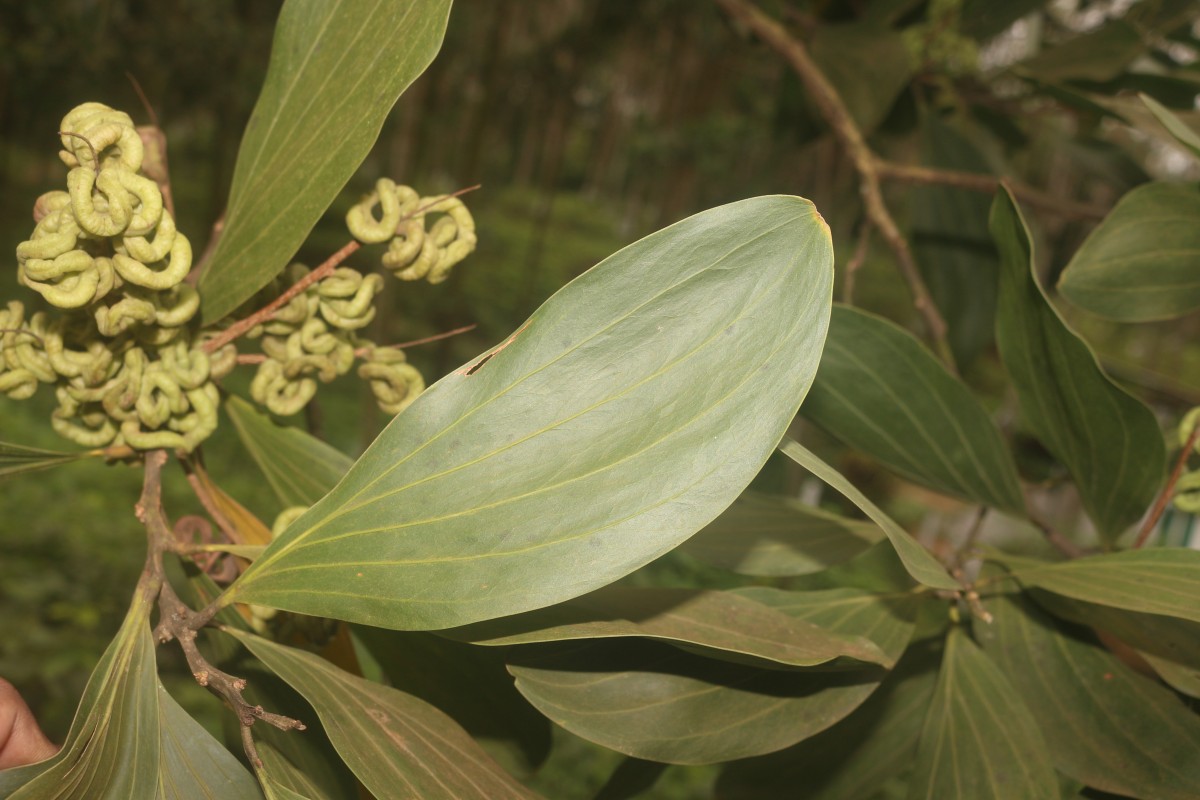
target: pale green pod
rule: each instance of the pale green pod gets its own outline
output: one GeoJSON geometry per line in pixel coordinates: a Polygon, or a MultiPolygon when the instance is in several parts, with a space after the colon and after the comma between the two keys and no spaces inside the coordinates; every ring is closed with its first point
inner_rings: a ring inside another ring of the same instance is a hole
{"type": "Polygon", "coordinates": [[[288,338],[289,356],[293,358],[308,354],[315,354],[324,355],[330,353],[336,348],[339,341],[336,334],[330,331],[326,323],[319,318],[314,317],[306,322],[298,333],[288,338]]]}
{"type": "Polygon", "coordinates": [[[177,327],[185,324],[193,318],[199,309],[200,299],[198,292],[195,288],[185,283],[180,284],[157,295],[154,300],[156,308],[156,323],[162,327],[177,327]]]}
{"type": "Polygon", "coordinates": [[[22,272],[25,281],[38,283],[54,281],[73,274],[83,273],[92,268],[93,256],[84,250],[70,250],[51,259],[30,258],[24,262],[22,272]]]}
{"type": "Polygon", "coordinates": [[[190,452],[215,431],[218,425],[219,391],[214,384],[209,383],[200,388],[189,391],[187,396],[194,412],[186,418],[186,430],[184,434],[184,448],[190,452]]]}
{"type": "Polygon", "coordinates": [[[130,235],[126,232],[117,248],[117,252],[143,263],[151,263],[159,261],[165,258],[169,255],[177,234],[177,230],[173,218],[168,211],[163,211],[157,227],[153,229],[155,237],[151,240],[142,235],[130,235]]]}
{"type": "Polygon", "coordinates": [[[40,195],[35,202],[33,210],[33,217],[36,224],[47,216],[68,207],[70,203],[70,194],[61,190],[52,190],[40,195]]]}
{"type": "Polygon", "coordinates": [[[106,415],[93,412],[85,412],[82,404],[72,398],[62,386],[55,390],[59,404],[51,416],[51,425],[53,430],[61,436],[84,447],[95,448],[109,445],[117,435],[117,428],[106,415]]]}
{"type": "Polygon", "coordinates": [[[176,233],[169,255],[165,261],[154,262],[154,267],[118,253],[112,257],[117,272],[125,281],[146,288],[160,290],[168,289],[180,283],[188,274],[192,261],[192,250],[187,237],[181,233],[176,233]]]}
{"type": "Polygon", "coordinates": [[[388,348],[374,348],[368,356],[368,360],[359,367],[358,376],[369,382],[373,393],[381,410],[385,413],[396,415],[409,406],[425,388],[424,380],[419,371],[407,362],[402,351],[388,348]]]}
{"type": "Polygon", "coordinates": [[[0,392],[13,399],[22,400],[32,397],[36,392],[39,382],[32,372],[24,369],[16,369],[0,373],[0,392]]]}
{"type": "Polygon", "coordinates": [[[137,419],[130,419],[123,422],[120,429],[121,435],[127,445],[140,450],[185,448],[185,439],[181,434],[168,430],[143,431],[137,419]]]}
{"type": "Polygon", "coordinates": [[[39,312],[32,316],[26,329],[32,335],[14,337],[11,343],[5,342],[6,357],[11,354],[17,367],[30,371],[39,381],[50,383],[57,382],[57,374],[43,348],[44,335],[47,327],[45,313],[39,312]]]}
{"type": "Polygon", "coordinates": [[[139,201],[133,208],[133,212],[129,223],[124,235],[143,236],[156,229],[164,213],[162,193],[154,181],[128,170],[118,170],[117,174],[123,188],[139,201]]]}
{"type": "Polygon", "coordinates": [[[1200,514],[1200,470],[1185,473],[1178,479],[1172,501],[1175,508],[1185,513],[1192,514],[1200,514]]]}
{"type": "Polygon", "coordinates": [[[309,506],[300,505],[286,508],[277,515],[272,525],[271,530],[272,538],[276,537],[308,510],[309,506]]]}
{"type": "MultiPolygon", "coordinates": [[[[365,276],[352,270],[357,277],[357,285],[352,292],[332,297],[325,295],[322,285],[320,292],[324,298],[320,304],[320,313],[331,325],[342,330],[357,330],[366,326],[374,319],[376,311],[372,304],[377,294],[383,288],[383,278],[375,272],[365,276]]],[[[343,285],[335,288],[340,292],[347,288],[343,285]]]]}
{"type": "Polygon", "coordinates": [[[116,337],[126,332],[135,325],[150,325],[156,321],[156,310],[152,302],[127,293],[121,300],[110,306],[101,306],[96,309],[94,316],[100,335],[107,337],[116,337]]]}
{"type": "Polygon", "coordinates": [[[268,360],[261,364],[250,386],[251,396],[258,403],[265,406],[273,413],[283,416],[287,416],[298,412],[314,397],[317,387],[316,381],[308,377],[297,381],[289,381],[283,374],[283,366],[278,361],[268,360]]]}
{"type": "Polygon", "coordinates": [[[209,379],[211,367],[210,356],[198,347],[189,347],[187,342],[181,339],[167,347],[162,349],[159,354],[164,368],[183,389],[189,390],[199,388],[209,379]]]}
{"type": "Polygon", "coordinates": [[[139,419],[145,428],[158,428],[164,425],[172,416],[186,413],[188,406],[184,393],[176,380],[162,368],[160,363],[156,362],[147,369],[143,377],[135,407],[139,419]]]}
{"type": "Polygon", "coordinates": [[[394,182],[386,178],[379,178],[376,183],[376,190],[363,197],[361,201],[350,209],[346,216],[346,224],[349,231],[354,238],[364,243],[371,244],[386,242],[394,235],[402,215],[401,207],[394,182]],[[376,204],[381,208],[381,216],[378,220],[373,216],[376,204]]]}
{"type": "Polygon", "coordinates": [[[432,267],[437,256],[436,246],[426,235],[423,220],[413,219],[403,225],[391,242],[381,261],[384,267],[392,271],[395,276],[403,280],[418,280],[424,277],[432,267]]]}
{"type": "Polygon", "coordinates": [[[128,193],[124,189],[114,169],[106,169],[97,174],[92,168],[78,167],[68,173],[68,183],[72,212],[80,228],[90,234],[102,237],[112,237],[120,234],[127,228],[131,215],[131,206],[128,193]],[[97,192],[103,202],[103,211],[98,206],[98,199],[92,192],[97,192]]]}
{"type": "Polygon", "coordinates": [[[32,259],[53,259],[75,249],[80,231],[70,210],[59,209],[48,214],[37,223],[30,240],[22,242],[17,246],[16,255],[19,262],[25,262],[32,259]]]}

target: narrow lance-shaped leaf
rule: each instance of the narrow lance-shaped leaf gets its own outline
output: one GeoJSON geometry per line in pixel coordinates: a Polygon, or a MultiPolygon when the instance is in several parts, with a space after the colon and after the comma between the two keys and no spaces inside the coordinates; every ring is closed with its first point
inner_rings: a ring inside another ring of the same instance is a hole
{"type": "Polygon", "coordinates": [[[1196,157],[1200,158],[1200,134],[1187,125],[1168,109],[1153,98],[1140,92],[1139,97],[1145,105],[1172,136],[1182,145],[1192,152],[1196,157]]]}
{"type": "Polygon", "coordinates": [[[1056,616],[1077,624],[1087,625],[1111,635],[1138,651],[1166,683],[1178,691],[1200,698],[1200,623],[1158,614],[1139,613],[1097,604],[1082,602],[1041,590],[1033,590],[1032,594],[1040,606],[1056,616]]]}
{"type": "Polygon", "coordinates": [[[448,639],[435,633],[395,631],[355,626],[354,637],[379,664],[387,683],[434,706],[454,719],[494,758],[510,772],[519,775],[530,775],[548,757],[551,746],[551,725],[516,690],[506,669],[502,649],[480,647],[448,639]]]}
{"type": "Polygon", "coordinates": [[[990,625],[976,624],[975,632],[984,649],[1011,682],[1038,723],[1054,766],[1060,771],[1102,791],[1133,797],[1153,797],[1162,800],[1191,800],[1200,795],[1200,721],[1172,692],[1133,672],[1109,652],[1086,639],[1086,632],[1057,623],[1022,595],[1005,595],[984,601],[994,620],[990,625]]]}
{"type": "Polygon", "coordinates": [[[42,800],[86,797],[155,798],[166,800],[201,797],[234,800],[257,800],[262,797],[256,781],[245,768],[170,697],[157,679],[153,641],[148,624],[153,602],[140,585],[123,625],[92,674],[62,750],[49,761],[0,774],[0,796],[8,800],[42,800]]]}
{"type": "Polygon", "coordinates": [[[839,473],[806,448],[790,438],[785,438],[780,445],[780,450],[855,504],[884,531],[910,575],[920,583],[937,589],[956,590],[961,588],[960,584],[947,574],[944,567],[922,546],[839,473]]]}
{"type": "Polygon", "coordinates": [[[1111,542],[1146,511],[1162,481],[1166,455],[1163,438],[1151,410],[1118,387],[1104,374],[1091,350],[1066,324],[1047,300],[1033,273],[1032,249],[1027,228],[1010,193],[1005,187],[997,195],[992,208],[991,229],[1001,255],[1000,295],[997,316],[997,337],[1000,353],[1015,387],[1026,423],[1047,448],[1064,463],[1076,481],[1085,508],[1104,539],[1111,542]]]}
{"type": "Polygon", "coordinates": [[[242,442],[284,506],[312,505],[329,492],[351,467],[353,460],[331,446],[298,428],[276,424],[269,416],[241,398],[231,395],[224,406],[242,442]]]}
{"type": "Polygon", "coordinates": [[[865,638],[841,635],[789,616],[770,607],[734,593],[691,589],[607,587],[560,604],[515,616],[481,622],[440,632],[443,636],[479,644],[504,645],[583,639],[637,637],[663,640],[707,656],[763,666],[813,666],[841,659],[884,664],[890,663],[877,646],[865,638]]]}
{"type": "Polygon", "coordinates": [[[1169,616],[1200,622],[1200,551],[1187,548],[1146,548],[1091,556],[1055,563],[1016,566],[1012,573],[1024,585],[1039,588],[1079,600],[1139,612],[1169,616]]]}
{"type": "Polygon", "coordinates": [[[1099,28],[1042,51],[1016,66],[1019,73],[1032,75],[1045,81],[1080,80],[1104,81],[1114,77],[1147,48],[1136,28],[1123,19],[1113,19],[1099,28]]]}
{"type": "Polygon", "coordinates": [[[814,384],[802,407],[802,414],[847,444],[870,455],[903,476],[930,488],[1023,516],[1024,504],[1011,455],[983,408],[963,383],[949,373],[917,339],[886,319],[846,306],[834,305],[825,351],[814,384]]]}
{"type": "Polygon", "coordinates": [[[1200,185],[1192,183],[1155,183],[1140,186],[1127,193],[1081,246],[1063,272],[1057,288],[1073,304],[1098,315],[1123,322],[1142,322],[1174,318],[1200,307],[1200,185]]]}
{"type": "Polygon", "coordinates": [[[908,796],[913,800],[958,797],[976,800],[1055,800],[1060,796],[1056,777],[1037,723],[1000,670],[959,626],[950,630],[937,684],[920,739],[908,796]]]}
{"type": "MultiPolygon", "coordinates": [[[[517,647],[510,651],[510,668],[522,693],[549,718],[577,735],[632,756],[671,763],[700,764],[743,758],[780,750],[821,731],[847,716],[877,688],[885,673],[875,668],[835,671],[763,669],[701,657],[658,643],[632,639],[517,647]]],[[[915,626],[916,596],[883,599],[862,591],[792,592],[755,587],[738,593],[830,631],[869,638],[893,661],[904,651],[915,626]]]]}
{"type": "Polygon", "coordinates": [[[821,571],[858,555],[884,537],[882,532],[874,523],[850,519],[785,497],[746,492],[715,520],[680,546],[680,550],[704,562],[745,575],[762,576],[793,576],[821,571]]]}
{"type": "Polygon", "coordinates": [[[279,274],[369,152],[389,111],[401,94],[425,69],[440,47],[450,8],[450,0],[348,0],[334,4],[320,0],[287,0],[278,18],[267,76],[239,149],[223,233],[199,284],[205,325],[223,318],[279,274]]]}
{"type": "Polygon", "coordinates": [[[258,783],[235,756],[210,734],[173,699],[162,685],[158,684],[160,719],[161,747],[158,800],[257,800],[262,797],[258,783]]]}
{"type": "Polygon", "coordinates": [[[29,447],[7,442],[0,442],[0,480],[19,474],[45,469],[99,454],[95,452],[63,452],[29,447]]]}
{"type": "Polygon", "coordinates": [[[937,677],[937,658],[932,656],[927,647],[912,647],[875,693],[848,717],[827,730],[786,749],[757,758],[734,762],[723,770],[716,786],[717,800],[744,800],[748,798],[782,798],[794,796],[798,787],[803,787],[804,800],[842,800],[871,797],[884,783],[910,766],[937,677]]]}
{"type": "Polygon", "coordinates": [[[658,232],[605,260],[553,296],[507,342],[472,367],[443,378],[393,421],[333,491],[283,532],[227,593],[223,602],[247,602],[392,628],[437,629],[516,613],[561,601],[605,585],[668,551],[718,515],[748,484],[775,446],[811,383],[828,324],[833,262],[828,229],[808,200],[765,196],[706,211],[658,232]]]}
{"type": "Polygon", "coordinates": [[[403,692],[351,675],[312,653],[286,647],[247,633],[232,632],[251,652],[313,704],[328,735],[341,756],[367,788],[379,799],[442,800],[529,798],[536,796],[506,775],[453,720],[429,704],[403,692]]]}

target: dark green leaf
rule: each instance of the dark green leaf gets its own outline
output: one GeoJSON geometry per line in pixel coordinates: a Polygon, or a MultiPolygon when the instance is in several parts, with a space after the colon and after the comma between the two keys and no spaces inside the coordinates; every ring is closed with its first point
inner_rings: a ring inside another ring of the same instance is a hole
{"type": "Polygon", "coordinates": [[[420,699],[397,690],[367,681],[344,671],[314,654],[277,644],[259,637],[239,632],[234,634],[252,653],[306,698],[315,708],[328,735],[343,759],[368,789],[381,800],[392,798],[419,798],[426,800],[477,798],[484,800],[534,797],[490,759],[452,719],[420,699]]]}
{"type": "Polygon", "coordinates": [[[635,639],[524,646],[511,652],[509,669],[517,679],[517,687],[543,714],[569,731],[604,746],[635,757],[671,763],[702,764],[762,754],[786,747],[831,726],[863,702],[885,676],[881,669],[833,671],[761,669],[725,661],[704,658],[661,643],[635,639]]]}
{"type": "Polygon", "coordinates": [[[1154,547],[1085,557],[1063,562],[1014,568],[1014,575],[1024,585],[1038,588],[1076,599],[1131,611],[1163,615],[1200,622],[1200,551],[1187,548],[1161,548],[1154,547]]]}
{"type": "Polygon", "coordinates": [[[0,480],[15,475],[49,468],[98,454],[93,452],[63,452],[33,448],[6,442],[0,442],[0,480]]]}
{"type": "Polygon", "coordinates": [[[890,665],[891,661],[868,639],[838,634],[795,618],[739,594],[707,590],[672,588],[637,588],[617,586],[605,588],[544,609],[443,631],[442,635],[478,644],[503,645],[583,639],[641,637],[677,644],[699,654],[759,666],[813,666],[843,659],[890,665]]]}
{"type": "Polygon", "coordinates": [[[257,292],[286,266],[306,237],[369,152],[389,111],[405,88],[423,72],[441,46],[451,0],[353,0],[331,4],[322,0],[287,0],[278,19],[267,76],[240,147],[222,236],[199,284],[204,325],[220,320],[257,292]]]}
{"type": "Polygon", "coordinates": [[[817,572],[850,559],[884,537],[882,531],[872,523],[846,518],[785,497],[746,492],[719,517],[682,545],[680,550],[707,563],[745,575],[762,576],[791,576],[817,572]]]}
{"type": "Polygon", "coordinates": [[[242,442],[265,476],[284,506],[312,505],[328,493],[352,466],[353,460],[329,445],[298,428],[277,424],[270,417],[239,397],[230,395],[224,406],[242,442]]]}
{"type": "Polygon", "coordinates": [[[1102,81],[1115,77],[1146,49],[1137,30],[1125,20],[1114,19],[1094,31],[1079,35],[1060,44],[1052,46],[1018,65],[1020,71],[1045,81],[1059,81],[1075,79],[1102,81]]]}
{"type": "Polygon", "coordinates": [[[197,722],[158,683],[158,695],[160,714],[161,745],[158,800],[256,800],[262,797],[259,785],[254,778],[230,752],[197,722]]]}
{"type": "Polygon", "coordinates": [[[439,381],[392,422],[336,488],[277,538],[225,596],[225,602],[247,602],[392,628],[435,630],[550,605],[609,583],[674,547],[717,516],[744,489],[771,453],[810,385],[826,332],[832,284],[832,255],[828,229],[808,200],[765,196],[706,211],[652,235],[605,260],[549,299],[506,344],[478,362],[439,381]]]}
{"type": "Polygon", "coordinates": [[[1007,188],[996,195],[991,217],[991,230],[1001,254],[1001,277],[996,340],[1018,396],[1024,419],[1043,444],[1066,465],[1076,482],[1086,510],[1105,540],[1111,541],[1142,516],[1162,482],[1166,449],[1155,418],[1147,407],[1111,382],[1100,368],[1095,357],[1084,341],[1071,331],[1045,297],[1032,272],[1032,248],[1026,226],[1007,188]]]}
{"type": "Polygon", "coordinates": [[[1041,612],[1031,601],[1017,594],[989,598],[984,604],[994,617],[992,625],[976,624],[975,633],[987,653],[1008,678],[1041,728],[1051,759],[1058,770],[1102,791],[1137,797],[1153,797],[1162,800],[1191,800],[1200,794],[1200,720],[1168,690],[1130,670],[1107,651],[1041,612]]]}
{"type": "Polygon", "coordinates": [[[1136,649],[1151,665],[1164,681],[1178,690],[1193,696],[1200,696],[1200,623],[1161,615],[1140,613],[1075,600],[1035,589],[1032,594],[1040,605],[1056,616],[1078,624],[1087,625],[1110,634],[1136,649]]]}
{"type": "MultiPolygon", "coordinates": [[[[952,186],[914,186],[911,190],[911,238],[915,257],[932,297],[948,326],[948,338],[956,363],[963,369],[993,343],[996,296],[997,256],[986,226],[990,201],[987,195],[952,186]]],[[[933,167],[990,175],[991,168],[966,131],[934,114],[925,114],[921,122],[921,164],[933,167]]]]}
{"type": "Polygon", "coordinates": [[[1200,134],[1186,124],[1177,116],[1153,98],[1145,94],[1139,94],[1140,99],[1172,136],[1182,145],[1200,158],[1200,134]]]}
{"type": "Polygon", "coordinates": [[[960,626],[950,630],[934,696],[925,718],[910,786],[910,798],[971,798],[975,800],[1054,800],[1059,797],[1059,786],[1038,725],[1005,676],[960,626]]]}
{"type": "Polygon", "coordinates": [[[153,642],[148,624],[152,601],[139,591],[123,624],[92,674],[62,750],[46,764],[46,768],[10,795],[11,800],[44,800],[79,797],[155,797],[158,789],[160,748],[157,684],[153,642]]]}
{"type": "Polygon", "coordinates": [[[777,609],[790,616],[830,630],[841,631],[852,630],[876,643],[887,658],[887,664],[894,664],[904,652],[913,634],[920,597],[912,592],[872,592],[848,587],[811,591],[789,591],[766,587],[748,587],[735,591],[740,595],[777,609]]]}
{"type": "Polygon", "coordinates": [[[874,797],[873,793],[888,780],[910,766],[937,676],[936,661],[925,648],[914,648],[902,659],[876,692],[848,717],[827,730],[790,748],[757,758],[733,763],[724,769],[717,784],[717,800],[756,800],[794,796],[798,786],[803,788],[804,800],[839,800],[874,797]]]}
{"type": "Polygon", "coordinates": [[[825,351],[817,375],[800,412],[847,444],[870,455],[903,476],[930,488],[1023,516],[1024,504],[1012,458],[986,412],[963,383],[949,373],[917,339],[886,319],[846,306],[834,305],[825,351]]]}
{"type": "Polygon", "coordinates": [[[388,683],[395,688],[424,700],[450,716],[511,772],[528,775],[546,759],[550,747],[550,724],[516,690],[506,669],[503,651],[453,641],[431,633],[390,631],[356,626],[355,634],[379,663],[388,683]]]}
{"type": "Polygon", "coordinates": [[[912,63],[901,36],[886,26],[872,23],[823,25],[811,44],[812,57],[843,100],[862,132],[870,133],[883,121],[912,76],[912,63]],[[869,59],[847,59],[847,52],[870,52],[869,59]]]}
{"type": "Polygon", "coordinates": [[[954,590],[961,588],[957,581],[950,577],[938,561],[906,532],[839,473],[797,442],[786,437],[780,445],[780,450],[856,505],[884,531],[910,575],[922,584],[935,588],[954,590]]]}
{"type": "Polygon", "coordinates": [[[1127,193],[1078,250],[1062,274],[1057,288],[1072,303],[1093,313],[1122,322],[1142,322],[1179,317],[1200,307],[1200,184],[1152,183],[1134,189],[1127,193]]]}

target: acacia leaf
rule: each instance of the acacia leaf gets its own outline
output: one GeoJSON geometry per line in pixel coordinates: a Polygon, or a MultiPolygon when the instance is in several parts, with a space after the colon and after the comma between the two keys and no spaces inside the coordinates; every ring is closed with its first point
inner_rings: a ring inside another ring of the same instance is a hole
{"type": "Polygon", "coordinates": [[[991,624],[976,624],[974,633],[986,652],[1012,684],[1039,725],[1050,757],[1058,771],[1103,791],[1137,797],[1154,797],[1163,800],[1187,800],[1200,794],[1200,721],[1172,692],[1133,672],[1112,654],[1087,639],[1086,633],[1057,622],[1037,608],[1032,600],[1017,594],[989,598],[984,605],[993,617],[991,624]]]}
{"type": "Polygon", "coordinates": [[[204,325],[218,321],[249,299],[285,267],[328,207],[363,161],[376,140],[384,120],[401,93],[422,73],[440,48],[450,9],[450,0],[338,0],[287,0],[277,20],[267,75],[239,149],[223,231],[199,283],[204,325]]]}
{"type": "Polygon", "coordinates": [[[1077,251],[1059,278],[1058,289],[1070,303],[1101,316],[1122,322],[1143,322],[1175,318],[1200,308],[1200,228],[1195,224],[1200,217],[1200,184],[1154,182],[1135,188],[1126,194],[1077,251]]]}
{"type": "Polygon", "coordinates": [[[958,590],[960,585],[931,554],[855,487],[843,476],[813,453],[794,440],[785,437],[779,447],[782,452],[851,501],[882,529],[911,576],[924,585],[939,589],[958,590]]]}
{"type": "Polygon", "coordinates": [[[256,800],[262,797],[259,785],[237,758],[194,719],[173,699],[162,685],[158,683],[161,743],[158,800],[256,800]]]}
{"type": "MultiPolygon", "coordinates": [[[[1156,100],[1145,93],[1139,93],[1139,97],[1145,105],[1162,125],[1176,140],[1180,144],[1192,152],[1196,157],[1200,158],[1200,135],[1192,128],[1186,124],[1176,115],[1156,100]]],[[[1191,83],[1194,94],[1195,84],[1191,83]]]]}
{"type": "Polygon", "coordinates": [[[744,489],[771,453],[811,383],[826,331],[832,289],[832,256],[828,228],[808,200],[778,196],[745,200],[698,214],[629,246],[570,283],[544,304],[507,342],[468,368],[443,378],[391,423],[333,491],[285,530],[226,593],[223,602],[246,602],[397,629],[438,629],[526,611],[586,593],[638,568],[675,546],[716,517],[744,489]]]}
{"type": "Polygon", "coordinates": [[[0,441],[0,480],[19,474],[45,469],[96,455],[94,452],[67,452],[48,450],[0,441]]]}
{"type": "Polygon", "coordinates": [[[883,538],[883,532],[873,523],[846,518],[790,498],[747,491],[715,520],[681,545],[679,550],[702,561],[743,575],[776,577],[802,575],[820,571],[849,560],[883,538]]]}
{"type": "Polygon", "coordinates": [[[231,394],[225,403],[225,409],[239,437],[284,506],[310,506],[329,492],[351,467],[353,460],[333,447],[298,428],[277,424],[268,415],[241,398],[231,394]]]}
{"type": "Polygon", "coordinates": [[[613,585],[553,606],[510,617],[485,621],[439,632],[445,636],[478,644],[503,645],[586,639],[638,637],[664,641],[704,655],[760,666],[811,666],[848,659],[890,665],[890,661],[873,642],[863,638],[838,634],[790,616],[737,593],[681,588],[638,588],[613,585]]]}
{"type": "Polygon", "coordinates": [[[1012,380],[1026,424],[1051,453],[1061,460],[1074,478],[1084,506],[1103,539],[1110,542],[1141,517],[1154,498],[1163,479],[1166,458],[1164,442],[1155,417],[1146,406],[1114,384],[1101,369],[1093,352],[1067,325],[1046,298],[1033,273],[1032,247],[1026,225],[1008,189],[1002,186],[993,203],[990,226],[1001,256],[1000,292],[997,313],[997,338],[1000,354],[1012,380]]]}
{"type": "Polygon", "coordinates": [[[909,794],[909,798],[967,797],[980,800],[1056,800],[1059,796],[1058,782],[1037,724],[1003,673],[958,625],[950,630],[936,686],[920,737],[909,794]]]}
{"type": "Polygon", "coordinates": [[[803,786],[804,800],[841,800],[872,797],[884,783],[910,766],[937,677],[937,659],[925,648],[913,647],[901,660],[876,692],[850,715],[830,728],[787,749],[756,758],[734,762],[723,769],[716,785],[716,800],[747,800],[751,798],[781,798],[793,796],[798,786],[803,786]]]}
{"type": "Polygon", "coordinates": [[[510,778],[452,719],[426,702],[400,691],[351,675],[316,655],[241,632],[229,631],[269,668],[299,692],[316,709],[325,730],[340,756],[368,789],[381,800],[416,798],[443,800],[529,798],[536,796],[510,778]]]}
{"type": "Polygon", "coordinates": [[[1152,547],[1090,556],[1057,563],[1029,564],[1015,567],[1012,574],[1025,586],[1034,587],[1079,600],[1149,614],[1157,614],[1200,622],[1200,551],[1187,548],[1152,547]]]}
{"type": "Polygon", "coordinates": [[[884,318],[847,306],[834,305],[823,359],[801,413],[848,445],[871,456],[904,477],[938,491],[997,508],[1011,514],[1024,515],[1024,504],[1013,460],[993,423],[967,387],[950,373],[915,337],[884,318]]]}
{"type": "Polygon", "coordinates": [[[549,755],[551,744],[551,725],[516,690],[506,669],[503,651],[453,641],[440,635],[424,632],[395,631],[355,626],[354,635],[379,664],[386,682],[392,687],[421,699],[453,718],[494,758],[510,772],[520,775],[530,775],[549,755]]]}

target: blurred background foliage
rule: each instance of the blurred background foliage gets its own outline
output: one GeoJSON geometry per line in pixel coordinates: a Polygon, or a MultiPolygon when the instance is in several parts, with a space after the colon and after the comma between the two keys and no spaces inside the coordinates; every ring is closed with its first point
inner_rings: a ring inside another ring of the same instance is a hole
{"type": "MultiPolygon", "coordinates": [[[[343,212],[383,174],[429,194],[482,183],[466,200],[478,219],[480,247],[443,285],[389,283],[370,339],[397,343],[475,323],[474,331],[409,351],[430,382],[502,339],[557,288],[624,244],[701,209],[756,194],[798,193],[815,201],[832,228],[840,267],[854,253],[862,217],[857,177],[790,69],[775,53],[731,24],[714,3],[697,0],[456,0],[442,54],[396,105],[370,158],[297,257],[313,265],[346,241],[343,212]]],[[[1194,124],[1199,77],[1196,3],[1191,0],[765,0],[760,5],[806,42],[878,152],[888,160],[1013,177],[1067,203],[1105,208],[1150,178],[1196,179],[1200,176],[1130,94],[1144,90],[1194,124]]],[[[265,71],[278,3],[273,0],[62,0],[51,5],[0,1],[0,237],[10,250],[31,231],[30,207],[38,194],[62,182],[55,133],[63,113],[82,101],[99,100],[151,122],[133,83],[139,84],[166,133],[179,223],[199,251],[223,208],[240,138],[265,71]]],[[[19,685],[53,737],[63,737],[89,671],[121,620],[144,553],[144,539],[131,513],[139,476],[127,467],[84,462],[0,486],[0,674],[19,685]]],[[[965,380],[985,398],[1009,433],[1019,434],[992,338],[995,260],[985,224],[990,197],[957,189],[887,184],[887,198],[951,327],[951,343],[965,380]]],[[[1111,323],[1064,310],[1118,376],[1169,416],[1200,401],[1200,317],[1136,326],[1111,323]]],[[[357,454],[385,423],[357,379],[327,386],[307,423],[346,452],[357,454]]],[[[594,797],[620,759],[559,731],[560,745],[538,787],[555,798],[594,797]]],[[[210,469],[227,491],[269,522],[279,505],[227,429],[205,449],[210,469]]],[[[918,321],[885,247],[869,245],[854,287],[857,304],[919,329],[918,321]]],[[[958,511],[850,456],[837,456],[852,480],[923,531],[931,501],[950,518],[958,511]]],[[[1044,285],[1053,281],[1096,221],[1085,214],[1032,212],[1044,285]]],[[[50,397],[27,402],[0,401],[0,439],[59,447],[47,424],[50,397]]],[[[632,580],[684,584],[720,582],[681,554],[632,580]]],[[[654,796],[703,797],[714,772],[670,767],[654,796]]],[[[190,679],[171,683],[190,709],[215,727],[217,711],[190,679]]],[[[761,490],[804,492],[795,475],[773,460],[757,484],[761,490]]],[[[168,484],[168,509],[176,516],[195,509],[180,475],[168,484]]],[[[1045,454],[1032,447],[1020,454],[1026,477],[1047,470],[1045,454]]],[[[658,772],[633,763],[620,767],[622,780],[653,781],[658,772]]],[[[12,281],[0,297],[32,301],[12,281]]],[[[379,255],[368,248],[355,260],[364,270],[379,255]]]]}

